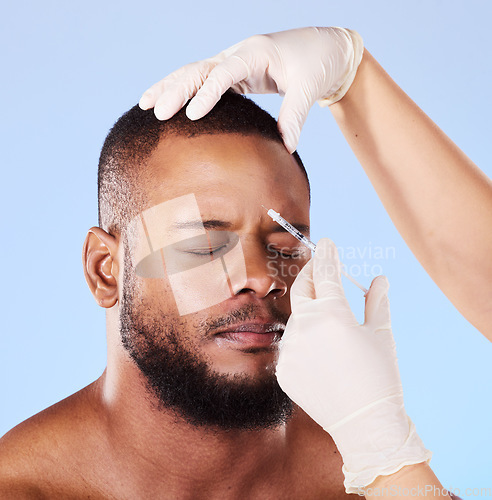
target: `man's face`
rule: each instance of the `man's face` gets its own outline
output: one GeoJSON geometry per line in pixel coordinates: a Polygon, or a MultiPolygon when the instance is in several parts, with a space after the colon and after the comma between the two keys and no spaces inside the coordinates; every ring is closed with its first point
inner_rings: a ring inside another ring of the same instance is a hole
{"type": "Polygon", "coordinates": [[[120,293],[120,327],[123,344],[146,378],[149,388],[162,407],[172,409],[192,424],[220,428],[263,428],[280,424],[287,419],[292,409],[291,402],[278,386],[274,372],[278,343],[290,313],[289,290],[298,272],[311,256],[300,243],[271,220],[262,206],[272,208],[293,224],[309,227],[309,198],[307,182],[295,160],[281,144],[255,136],[224,134],[191,138],[173,137],[163,140],[152,154],[148,165],[153,181],[146,189],[150,207],[166,207],[164,223],[157,218],[146,230],[146,235],[136,232],[125,246],[123,288],[120,293]],[[169,236],[166,232],[172,221],[186,227],[186,212],[198,212],[211,247],[235,239],[239,258],[230,261],[225,279],[221,269],[208,279],[206,274],[196,278],[193,269],[208,269],[191,265],[191,277],[177,291],[175,270],[190,258],[189,249],[181,242],[194,241],[178,231],[169,236]],[[143,278],[137,267],[142,247],[149,242],[149,237],[179,241],[179,246],[170,251],[185,256],[166,261],[161,276],[143,278]],[[212,299],[210,307],[203,307],[203,297],[215,297],[220,287],[231,292],[220,301],[212,299]],[[195,207],[189,208],[191,198],[195,207]]]}

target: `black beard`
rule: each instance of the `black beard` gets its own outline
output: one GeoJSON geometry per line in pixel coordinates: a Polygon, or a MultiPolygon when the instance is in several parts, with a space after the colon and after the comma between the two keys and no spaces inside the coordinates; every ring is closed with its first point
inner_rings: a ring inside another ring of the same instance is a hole
{"type": "MultiPolygon", "coordinates": [[[[125,257],[124,289],[120,309],[120,332],[123,345],[146,379],[147,387],[157,405],[157,410],[171,410],[176,417],[196,427],[207,427],[210,431],[237,430],[258,430],[278,427],[288,421],[293,413],[293,403],[278,384],[273,368],[260,379],[252,381],[250,377],[238,375],[231,377],[214,371],[189,348],[181,338],[178,319],[168,319],[160,322],[147,316],[143,319],[135,309],[133,297],[133,277],[127,271],[127,261],[125,257]]],[[[244,308],[231,314],[231,320],[240,316],[251,316],[253,308],[244,308]]],[[[284,315],[277,312],[276,320],[284,322],[288,319],[284,315]]],[[[144,305],[140,303],[142,311],[144,305]]]]}

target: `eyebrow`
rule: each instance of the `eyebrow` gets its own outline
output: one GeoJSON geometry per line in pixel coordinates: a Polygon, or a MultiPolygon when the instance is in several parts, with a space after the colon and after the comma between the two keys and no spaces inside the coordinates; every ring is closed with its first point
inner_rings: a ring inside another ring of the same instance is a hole
{"type": "Polygon", "coordinates": [[[214,229],[228,229],[232,227],[232,223],[227,221],[213,219],[203,221],[199,220],[181,222],[177,222],[172,225],[176,229],[201,229],[202,227],[209,230],[214,229]]]}
{"type": "MultiPolygon", "coordinates": [[[[233,226],[232,222],[215,219],[210,219],[202,221],[194,220],[196,221],[177,222],[172,226],[176,229],[201,229],[202,227],[208,230],[219,229],[229,229],[233,226]]],[[[310,233],[310,226],[305,224],[295,223],[290,224],[302,233],[310,233]]],[[[283,227],[276,223],[271,232],[274,233],[286,233],[287,231],[283,227]]]]}

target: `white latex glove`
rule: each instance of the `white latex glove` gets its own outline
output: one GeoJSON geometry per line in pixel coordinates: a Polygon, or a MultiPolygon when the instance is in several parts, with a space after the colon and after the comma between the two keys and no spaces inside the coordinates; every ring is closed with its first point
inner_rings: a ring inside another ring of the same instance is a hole
{"type": "Polygon", "coordinates": [[[365,320],[362,325],[358,323],[350,308],[342,287],[337,249],[331,240],[324,238],[318,243],[315,255],[300,272],[291,289],[292,312],[280,343],[279,356],[276,372],[279,384],[287,395],[331,435],[343,459],[344,484],[347,493],[354,493],[373,482],[377,476],[392,474],[404,466],[431,460],[432,453],[425,448],[405,410],[394,339],[391,329],[389,302],[387,296],[389,285],[385,276],[376,277],[366,295],[365,320]]]}
{"type": "Polygon", "coordinates": [[[361,37],[354,31],[338,28],[309,27],[262,35],[256,35],[238,43],[211,58],[189,64],[172,73],[146,91],[141,98],[139,104],[142,109],[155,108],[156,117],[162,120],[169,119],[184,106],[189,99],[196,95],[187,107],[186,114],[192,121],[201,118],[211,110],[226,90],[230,88],[239,93],[278,93],[284,97],[278,119],[278,126],[287,149],[291,153],[296,149],[302,127],[313,104],[317,100],[323,107],[336,102],[344,96],[353,81],[363,53],[363,43],[361,37]]]}

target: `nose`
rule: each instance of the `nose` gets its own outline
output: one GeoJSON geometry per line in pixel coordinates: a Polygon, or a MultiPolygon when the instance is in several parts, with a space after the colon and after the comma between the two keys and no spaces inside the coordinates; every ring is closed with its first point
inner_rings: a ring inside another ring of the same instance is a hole
{"type": "Polygon", "coordinates": [[[282,278],[274,261],[268,258],[268,253],[263,245],[250,243],[248,244],[242,244],[246,270],[246,278],[241,280],[237,279],[231,283],[234,295],[238,295],[242,293],[253,293],[259,298],[264,298],[270,295],[274,298],[279,298],[283,296],[287,293],[288,288],[286,283],[282,278]]]}

